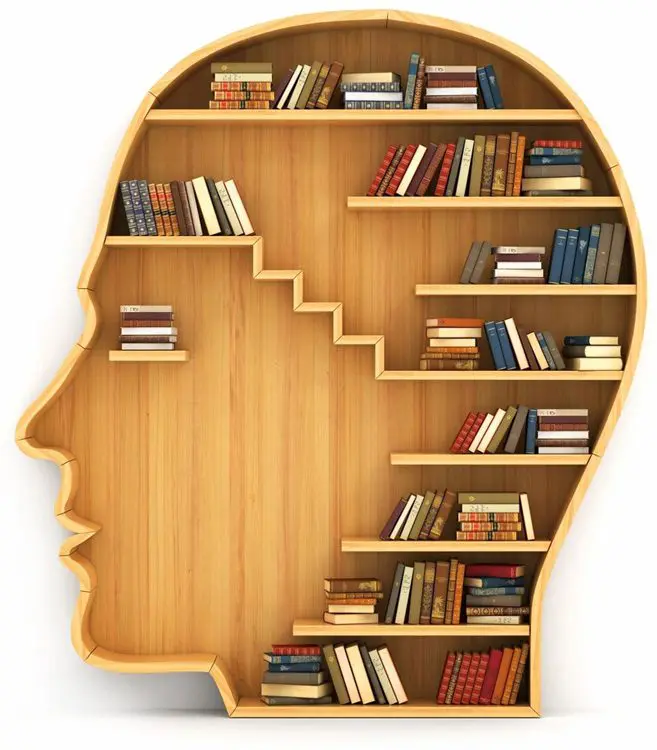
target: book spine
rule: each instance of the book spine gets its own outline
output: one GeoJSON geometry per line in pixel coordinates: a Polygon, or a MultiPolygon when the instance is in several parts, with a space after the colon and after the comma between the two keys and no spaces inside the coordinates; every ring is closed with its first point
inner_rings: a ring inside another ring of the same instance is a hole
{"type": "Polygon", "coordinates": [[[447,185],[448,178],[453,161],[456,145],[457,144],[448,144],[444,156],[438,179],[436,185],[434,193],[435,196],[444,196],[447,185]]]}
{"type": "Polygon", "coordinates": [[[367,196],[375,196],[378,189],[388,169],[397,150],[397,146],[390,146],[387,151],[383,161],[380,166],[373,180],[367,193],[367,196]]]}
{"type": "Polygon", "coordinates": [[[417,540],[427,540],[437,517],[441,504],[442,504],[443,494],[439,492],[435,495],[430,509],[425,520],[417,540]]]}
{"type": "Polygon", "coordinates": [[[422,197],[426,194],[442,160],[447,148],[447,144],[439,144],[430,162],[424,175],[421,180],[415,196],[422,197]]]}
{"type": "Polygon", "coordinates": [[[166,236],[173,236],[173,231],[171,219],[169,213],[164,186],[162,183],[157,183],[156,187],[159,205],[162,215],[162,219],[166,236]]]}
{"type": "Polygon", "coordinates": [[[485,68],[486,74],[491,91],[492,96],[496,109],[503,109],[503,101],[496,73],[493,65],[486,65],[485,68]]]}
{"type": "Polygon", "coordinates": [[[426,564],[423,584],[419,624],[429,625],[431,617],[431,608],[433,596],[433,592],[435,581],[435,571],[436,567],[434,562],[427,562],[426,564]]]}
{"type": "Polygon", "coordinates": [[[474,532],[456,531],[456,541],[516,541],[519,535],[515,532],[503,532],[499,531],[487,532],[474,532]]]}
{"type": "Polygon", "coordinates": [[[254,100],[244,101],[221,101],[209,100],[209,109],[230,110],[244,109],[249,110],[267,110],[271,108],[271,101],[265,101],[254,100]]]}
{"type": "Polygon", "coordinates": [[[518,138],[515,171],[513,182],[512,196],[521,196],[521,188],[523,172],[523,166],[526,147],[526,137],[521,135],[518,138]]]}
{"type": "Polygon", "coordinates": [[[404,146],[399,146],[391,162],[383,179],[376,192],[376,196],[383,196],[386,192],[400,162],[405,150],[404,146]]]}
{"type": "Polygon", "coordinates": [[[620,277],[620,272],[626,237],[626,226],[620,223],[615,223],[614,227],[605,280],[605,284],[618,284],[620,277]]]}
{"type": "Polygon", "coordinates": [[[475,705],[479,703],[480,696],[488,666],[489,660],[489,654],[483,653],[481,656],[474,683],[470,704],[475,705]]]}
{"type": "Polygon", "coordinates": [[[482,169],[482,180],[480,194],[482,196],[492,196],[492,185],[493,181],[496,147],[497,137],[494,135],[487,135],[485,143],[483,168],[482,169]]]}
{"type": "Polygon", "coordinates": [[[495,322],[495,325],[500,345],[507,370],[516,370],[517,366],[506,327],[504,322],[495,322]]]}
{"type": "Polygon", "coordinates": [[[406,191],[405,195],[410,196],[416,196],[420,184],[425,175],[432,160],[438,148],[436,144],[430,143],[426,150],[410,183],[406,191]]]}
{"type": "Polygon", "coordinates": [[[499,671],[502,658],[502,651],[498,649],[491,649],[485,675],[483,679],[478,702],[482,705],[490,705],[493,693],[496,679],[499,671]]]}
{"type": "Polygon", "coordinates": [[[409,144],[406,148],[397,168],[385,192],[386,195],[391,196],[395,195],[403,177],[415,153],[417,146],[413,144],[409,144]]]}
{"type": "Polygon", "coordinates": [[[584,226],[579,228],[575,259],[570,284],[582,284],[584,271],[585,267],[591,230],[591,226],[584,226]]]}
{"type": "Polygon", "coordinates": [[[382,540],[387,540],[390,538],[390,534],[409,500],[406,498],[402,498],[395,507],[391,515],[380,533],[379,538],[382,540]]]}
{"type": "Polygon", "coordinates": [[[506,178],[510,145],[510,135],[500,134],[497,137],[492,186],[491,191],[492,196],[504,196],[506,187],[506,178]]]}
{"type": "Polygon", "coordinates": [[[554,156],[550,157],[540,156],[528,156],[528,164],[531,166],[560,165],[577,165],[581,164],[581,156],[574,155],[572,156],[554,156]]]}
{"type": "Polygon", "coordinates": [[[568,156],[577,155],[581,156],[584,151],[580,148],[571,148],[549,147],[536,147],[534,144],[528,154],[532,156],[568,156]]]}
{"type": "Polygon", "coordinates": [[[446,608],[445,604],[447,595],[450,564],[444,561],[437,561],[436,566],[433,600],[432,599],[431,618],[430,622],[433,626],[445,623],[446,608]]]}
{"type": "Polygon", "coordinates": [[[321,648],[317,645],[305,645],[284,644],[280,645],[273,645],[271,649],[272,654],[277,656],[281,655],[308,656],[317,656],[321,655],[321,648]]]}
{"type": "Polygon", "coordinates": [[[484,67],[477,67],[477,74],[481,96],[486,109],[495,109],[495,103],[492,94],[489,81],[484,67]]]}
{"type": "Polygon", "coordinates": [[[504,687],[501,700],[501,705],[509,705],[511,693],[517,670],[518,670],[521,651],[520,646],[513,649],[513,654],[507,678],[504,687]]]}
{"type": "Polygon", "coordinates": [[[275,94],[274,92],[266,90],[254,91],[253,90],[249,91],[244,90],[240,91],[227,91],[214,91],[213,96],[214,100],[219,101],[265,101],[269,102],[274,100],[275,94]]]}
{"type": "Polygon", "coordinates": [[[318,100],[323,90],[324,85],[329,74],[331,67],[329,63],[323,63],[320,70],[305,107],[307,109],[311,109],[316,108],[318,100]]]}
{"type": "Polygon", "coordinates": [[[275,655],[271,653],[267,655],[267,661],[273,665],[280,665],[287,664],[285,665],[303,664],[305,665],[319,663],[321,662],[321,657],[317,655],[275,655]]]}
{"type": "Polygon", "coordinates": [[[514,606],[496,606],[492,607],[484,606],[468,606],[466,609],[466,616],[507,616],[520,615],[525,616],[530,614],[530,608],[527,606],[512,607],[514,606]]]}
{"type": "Polygon", "coordinates": [[[476,676],[481,658],[481,654],[476,652],[472,654],[470,666],[466,679],[465,686],[462,698],[462,704],[466,705],[470,703],[474,686],[476,676]]]}
{"type": "Polygon", "coordinates": [[[441,680],[436,699],[436,703],[439,705],[444,705],[446,701],[446,697],[448,688],[454,668],[456,659],[456,655],[455,652],[450,651],[447,655],[444,666],[441,680]]]}
{"type": "Polygon", "coordinates": [[[162,213],[157,193],[156,185],[153,183],[149,183],[148,186],[150,202],[153,209],[155,223],[158,236],[165,236],[165,230],[163,222],[162,213]]]}
{"type": "Polygon", "coordinates": [[[424,90],[425,74],[425,61],[424,57],[420,57],[418,64],[418,68],[415,83],[413,96],[412,109],[419,110],[422,102],[422,95],[424,90]]]}
{"type": "Polygon", "coordinates": [[[451,625],[452,623],[453,612],[456,589],[456,585],[458,570],[458,560],[451,558],[450,563],[448,583],[447,596],[445,607],[445,625],[451,625]]]}
{"type": "Polygon", "coordinates": [[[146,236],[148,233],[146,223],[144,210],[137,180],[130,180],[129,183],[130,191],[137,229],[140,236],[146,236]]]}
{"type": "Polygon", "coordinates": [[[465,440],[477,417],[477,412],[470,412],[461,427],[450,449],[450,453],[457,453],[461,452],[461,448],[465,440]]]}
{"type": "Polygon", "coordinates": [[[481,512],[459,512],[457,518],[458,522],[516,522],[520,521],[520,516],[518,513],[498,512],[483,513],[481,512]]]}
{"type": "Polygon", "coordinates": [[[216,92],[267,92],[271,91],[271,83],[267,82],[243,81],[213,81],[210,85],[211,91],[216,92]]]}
{"type": "Polygon", "coordinates": [[[319,109],[324,109],[328,108],[338,83],[344,67],[342,63],[335,61],[331,65],[320,94],[317,100],[315,107],[319,109]]]}
{"type": "Polygon", "coordinates": [[[167,209],[171,223],[173,236],[180,236],[180,228],[178,222],[172,191],[170,183],[164,184],[165,197],[167,205],[167,209]]]}
{"type": "Polygon", "coordinates": [[[511,135],[508,164],[507,168],[505,192],[505,196],[512,196],[514,187],[516,161],[518,148],[519,132],[513,131],[511,135]]]}
{"type": "Polygon", "coordinates": [[[532,144],[533,148],[540,147],[549,147],[572,148],[583,149],[583,140],[535,140],[532,144]]]}
{"type": "Polygon", "coordinates": [[[459,172],[466,139],[463,137],[458,137],[452,165],[445,190],[445,196],[452,197],[454,193],[459,172]]]}
{"type": "Polygon", "coordinates": [[[460,524],[460,531],[522,531],[522,524],[519,522],[508,522],[498,521],[482,522],[478,521],[474,522],[461,521],[460,524]]]}
{"type": "Polygon", "coordinates": [[[554,237],[549,268],[548,283],[553,284],[560,284],[563,267],[568,233],[567,229],[556,229],[554,237]]]}
{"type": "Polygon", "coordinates": [[[557,369],[556,363],[553,358],[542,332],[535,332],[536,338],[547,361],[549,366],[549,369],[553,370],[557,369]]]}
{"type": "Polygon", "coordinates": [[[461,704],[462,699],[465,688],[466,681],[472,658],[472,653],[464,653],[455,686],[452,700],[452,704],[457,705],[461,704]]]}
{"type": "Polygon", "coordinates": [[[463,453],[467,453],[484,420],[486,416],[486,412],[482,412],[477,414],[477,416],[474,422],[461,447],[460,452],[463,453]]]}
{"type": "Polygon", "coordinates": [[[342,593],[381,592],[381,582],[376,579],[342,579],[334,578],[325,580],[325,590],[328,586],[329,593],[342,593]]]}
{"type": "Polygon", "coordinates": [[[458,563],[456,581],[456,583],[451,623],[454,625],[460,625],[463,596],[463,591],[465,571],[465,564],[458,563]]]}
{"type": "Polygon", "coordinates": [[[491,352],[496,370],[506,370],[506,365],[499,338],[496,327],[495,322],[485,322],[484,328],[491,352]]]}
{"type": "Polygon", "coordinates": [[[407,79],[404,101],[404,109],[413,109],[413,100],[415,92],[415,86],[420,57],[419,53],[412,53],[409,60],[407,79]]]}
{"type": "Polygon", "coordinates": [[[380,101],[370,100],[356,101],[350,100],[344,102],[344,109],[349,110],[399,110],[403,109],[403,103],[400,101],[380,101]]]}
{"type": "Polygon", "coordinates": [[[511,691],[510,702],[509,700],[510,705],[515,705],[518,697],[519,690],[526,667],[529,651],[529,643],[524,643],[521,649],[521,653],[517,671],[514,679],[514,683],[511,691]]]}
{"type": "Polygon", "coordinates": [[[268,671],[274,673],[319,673],[321,670],[321,662],[289,663],[276,663],[270,662],[269,664],[268,671]]]}
{"type": "Polygon", "coordinates": [[[452,672],[445,697],[445,704],[451,705],[454,693],[463,657],[463,652],[457,652],[452,672]]]}
{"type": "Polygon", "coordinates": [[[127,181],[122,181],[119,185],[129,232],[129,236],[138,236],[139,234],[137,227],[136,220],[131,198],[129,184],[127,181]]]}
{"type": "Polygon", "coordinates": [[[344,81],[344,75],[339,87],[340,91],[344,93],[355,92],[390,93],[398,93],[402,91],[400,81],[344,81]]]}
{"type": "Polygon", "coordinates": [[[147,231],[149,236],[157,236],[157,229],[154,216],[153,207],[152,208],[149,192],[149,187],[146,180],[138,180],[138,188],[144,213],[147,231]]]}

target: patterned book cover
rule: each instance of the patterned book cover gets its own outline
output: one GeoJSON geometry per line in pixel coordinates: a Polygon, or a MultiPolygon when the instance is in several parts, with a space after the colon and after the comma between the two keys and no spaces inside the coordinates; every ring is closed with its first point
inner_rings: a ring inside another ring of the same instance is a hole
{"type": "Polygon", "coordinates": [[[442,492],[436,492],[430,509],[423,524],[422,528],[418,537],[420,541],[426,540],[429,538],[429,534],[438,514],[443,499],[444,493],[442,492]]]}
{"type": "Polygon", "coordinates": [[[440,143],[433,155],[425,173],[420,183],[416,192],[416,196],[423,197],[426,193],[430,186],[447,149],[447,144],[440,143]]]}
{"type": "Polygon", "coordinates": [[[454,668],[456,659],[456,653],[452,651],[448,652],[444,665],[443,671],[436,699],[436,703],[440,705],[445,704],[447,692],[448,688],[454,668]]]}
{"type": "Polygon", "coordinates": [[[435,196],[444,196],[456,149],[456,144],[452,143],[447,145],[434,193],[435,196]]]}
{"type": "Polygon", "coordinates": [[[335,60],[331,65],[327,76],[322,87],[321,92],[317,100],[315,107],[319,109],[324,109],[328,108],[335,90],[337,86],[344,67],[342,63],[335,60]]]}
{"type": "Polygon", "coordinates": [[[171,186],[170,182],[163,185],[167,207],[167,209],[171,224],[173,236],[180,236],[180,232],[171,186]]]}
{"type": "Polygon", "coordinates": [[[138,233],[141,236],[146,236],[148,233],[145,216],[139,185],[137,180],[129,180],[129,186],[131,197],[138,233]]]}
{"type": "Polygon", "coordinates": [[[448,686],[445,699],[446,704],[451,705],[459,673],[463,657],[463,652],[458,651],[456,656],[452,672],[448,686]]]}
{"type": "Polygon", "coordinates": [[[257,82],[247,81],[243,82],[233,81],[234,82],[224,81],[220,82],[214,81],[211,84],[211,91],[215,92],[220,91],[237,91],[266,92],[271,91],[271,83],[267,82],[257,82]]]}
{"type": "Polygon", "coordinates": [[[529,644],[525,642],[522,647],[518,668],[515,676],[510,698],[509,705],[515,705],[517,700],[519,690],[526,667],[529,651],[529,644]]]}
{"type": "Polygon", "coordinates": [[[420,58],[420,53],[412,53],[409,60],[407,79],[404,102],[404,109],[412,109],[417,74],[420,58]]]}
{"type": "Polygon", "coordinates": [[[513,196],[520,196],[523,173],[523,168],[526,145],[526,136],[520,135],[518,139],[515,168],[512,193],[513,196]]]}
{"type": "Polygon", "coordinates": [[[438,540],[440,539],[449,516],[456,502],[457,496],[455,492],[446,489],[435,521],[429,533],[429,539],[434,540],[438,540]]]}
{"type": "Polygon", "coordinates": [[[408,144],[406,148],[393,176],[390,181],[388,186],[385,191],[385,195],[391,196],[395,195],[405,172],[409,165],[417,148],[417,144],[408,144]]]}
{"type": "Polygon", "coordinates": [[[154,216],[153,208],[151,203],[148,184],[146,180],[138,180],[138,187],[146,222],[147,231],[149,236],[157,236],[157,229],[154,216]]]}
{"type": "Polygon", "coordinates": [[[501,700],[501,705],[509,705],[511,693],[519,665],[521,653],[521,647],[514,647],[510,667],[504,687],[501,700]]]}
{"type": "Polygon", "coordinates": [[[412,109],[419,110],[421,106],[425,80],[425,61],[424,57],[420,57],[419,60],[413,95],[412,109]]]}
{"type": "Polygon", "coordinates": [[[269,102],[273,101],[275,95],[274,92],[268,91],[214,91],[214,100],[219,101],[264,101],[269,102]]]}
{"type": "Polygon", "coordinates": [[[479,663],[475,677],[472,694],[469,704],[474,705],[478,704],[483,684],[489,661],[489,653],[481,653],[479,663]]]}
{"type": "Polygon", "coordinates": [[[496,148],[496,142],[497,140],[495,135],[486,135],[484,154],[484,159],[482,171],[482,177],[480,193],[481,196],[491,196],[493,179],[496,148]]]}
{"type": "Polygon", "coordinates": [[[449,562],[449,571],[447,595],[446,606],[445,625],[451,625],[452,621],[456,588],[458,569],[458,559],[452,558],[449,562]]]}
{"type": "Polygon", "coordinates": [[[270,109],[271,101],[265,101],[252,100],[246,101],[221,101],[209,100],[209,109],[226,109],[224,110],[234,109],[263,110],[270,109]]]}
{"type": "Polygon", "coordinates": [[[420,613],[419,624],[428,625],[431,620],[431,610],[435,580],[436,562],[426,561],[425,568],[420,613]]]}
{"type": "Polygon", "coordinates": [[[497,135],[496,144],[495,157],[493,171],[493,180],[490,193],[494,196],[504,196],[506,188],[506,178],[510,144],[510,135],[506,134],[497,135]]]}
{"type": "Polygon", "coordinates": [[[379,167],[367,193],[367,196],[375,196],[378,189],[382,181],[386,174],[399,147],[394,145],[389,146],[383,161],[379,167]]]}
{"type": "Polygon", "coordinates": [[[129,236],[138,236],[139,233],[137,227],[130,191],[129,185],[127,181],[122,181],[119,185],[129,232],[129,236]]]}
{"type": "Polygon", "coordinates": [[[157,183],[156,186],[158,201],[160,209],[162,215],[162,219],[166,236],[173,236],[173,232],[171,220],[169,213],[164,186],[162,183],[157,183]]]}
{"type": "Polygon", "coordinates": [[[458,563],[456,578],[454,601],[452,615],[452,625],[460,625],[462,606],[465,569],[465,564],[458,563]]]}
{"type": "Polygon", "coordinates": [[[457,706],[461,704],[466,682],[472,659],[472,653],[466,651],[463,656],[452,699],[452,704],[457,706]]]}
{"type": "Polygon", "coordinates": [[[445,623],[446,605],[449,577],[450,564],[445,561],[437,561],[436,567],[430,624],[437,625],[445,623]]]}
{"type": "Polygon", "coordinates": [[[457,453],[461,452],[461,448],[469,432],[476,420],[477,416],[477,412],[470,412],[467,416],[455,438],[453,443],[450,448],[450,453],[457,453]]]}
{"type": "Polygon", "coordinates": [[[324,85],[331,69],[331,63],[323,62],[305,107],[307,109],[314,109],[323,90],[324,85]]]}
{"type": "Polygon", "coordinates": [[[466,679],[464,690],[461,703],[464,705],[470,704],[476,676],[481,659],[481,655],[478,651],[472,654],[470,666],[466,679]]]}
{"type": "Polygon", "coordinates": [[[516,166],[516,161],[518,150],[519,132],[513,131],[511,135],[508,164],[506,178],[505,196],[513,196],[513,194],[516,166]]]}

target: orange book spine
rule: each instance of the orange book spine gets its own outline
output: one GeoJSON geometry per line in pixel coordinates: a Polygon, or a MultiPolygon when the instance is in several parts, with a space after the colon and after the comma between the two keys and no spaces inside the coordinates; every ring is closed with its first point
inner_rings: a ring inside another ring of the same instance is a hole
{"type": "Polygon", "coordinates": [[[514,131],[511,136],[509,155],[506,178],[505,193],[506,196],[512,196],[514,187],[516,162],[518,149],[519,133],[514,131]]]}
{"type": "Polygon", "coordinates": [[[520,196],[524,162],[524,157],[526,146],[526,137],[521,135],[518,140],[513,187],[513,196],[520,196]]]}
{"type": "Polygon", "coordinates": [[[169,214],[164,187],[163,183],[157,183],[156,187],[159,205],[162,215],[162,219],[166,236],[173,236],[173,232],[171,220],[169,214]]]}
{"type": "Polygon", "coordinates": [[[476,512],[459,512],[457,518],[458,522],[520,522],[520,513],[498,513],[476,512]]]}
{"type": "Polygon", "coordinates": [[[452,625],[452,620],[458,568],[458,560],[454,559],[450,559],[450,564],[447,593],[445,609],[445,619],[444,624],[448,625],[452,625]]]}
{"type": "Polygon", "coordinates": [[[265,82],[211,82],[211,91],[215,92],[220,91],[241,91],[264,92],[271,91],[271,83],[265,82]]]}
{"type": "Polygon", "coordinates": [[[456,625],[460,624],[461,616],[465,570],[465,564],[459,563],[457,570],[452,619],[452,624],[456,625]]]}
{"type": "Polygon", "coordinates": [[[170,218],[172,228],[173,236],[180,236],[180,229],[176,212],[170,183],[166,183],[164,186],[165,195],[168,213],[170,218]]]}
{"type": "Polygon", "coordinates": [[[504,688],[501,701],[501,705],[509,705],[511,694],[519,664],[521,653],[521,648],[516,646],[513,650],[513,654],[508,674],[504,688]]]}
{"type": "Polygon", "coordinates": [[[486,532],[474,532],[456,531],[456,541],[516,541],[518,536],[517,532],[496,531],[486,532]]]}
{"type": "Polygon", "coordinates": [[[522,524],[518,522],[495,522],[461,522],[460,527],[460,531],[522,531],[522,524]]]}
{"type": "Polygon", "coordinates": [[[426,327],[430,328],[433,327],[482,327],[484,324],[484,320],[477,318],[456,318],[444,317],[442,318],[430,318],[426,320],[426,327]]]}
{"type": "Polygon", "coordinates": [[[426,353],[453,353],[476,354],[480,353],[478,347],[432,347],[428,346],[430,347],[426,347],[426,353]]]}
{"type": "Polygon", "coordinates": [[[264,109],[270,109],[271,101],[265,101],[252,100],[248,101],[221,101],[209,100],[209,109],[253,109],[257,110],[264,109]]]}
{"type": "Polygon", "coordinates": [[[270,91],[214,91],[214,100],[221,101],[273,101],[274,97],[274,92],[270,91]]]}
{"type": "Polygon", "coordinates": [[[524,643],[522,647],[519,663],[510,697],[510,705],[515,705],[518,697],[519,690],[526,667],[529,651],[529,643],[524,643]]]}
{"type": "Polygon", "coordinates": [[[156,186],[154,183],[149,183],[148,186],[149,194],[153,210],[156,227],[158,236],[165,236],[166,232],[164,227],[161,208],[159,203],[156,186]]]}
{"type": "Polygon", "coordinates": [[[495,705],[500,705],[504,689],[508,675],[514,651],[512,648],[504,648],[499,671],[496,680],[491,700],[491,703],[495,705]]]}

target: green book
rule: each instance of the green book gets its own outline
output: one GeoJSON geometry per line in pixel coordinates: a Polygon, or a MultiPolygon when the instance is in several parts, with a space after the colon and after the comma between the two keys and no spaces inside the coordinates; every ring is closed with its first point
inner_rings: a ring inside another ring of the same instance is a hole
{"type": "Polygon", "coordinates": [[[498,428],[490,442],[486,450],[487,453],[492,454],[496,453],[510,429],[517,412],[517,407],[513,406],[509,406],[498,428]]]}
{"type": "Polygon", "coordinates": [[[431,508],[435,496],[435,492],[427,490],[424,496],[424,499],[411,529],[409,536],[409,540],[418,540],[421,531],[425,520],[431,508]]]}
{"type": "Polygon", "coordinates": [[[322,647],[324,656],[329,672],[339,703],[343,705],[351,703],[340,667],[337,660],[334,647],[331,643],[322,647]]]}

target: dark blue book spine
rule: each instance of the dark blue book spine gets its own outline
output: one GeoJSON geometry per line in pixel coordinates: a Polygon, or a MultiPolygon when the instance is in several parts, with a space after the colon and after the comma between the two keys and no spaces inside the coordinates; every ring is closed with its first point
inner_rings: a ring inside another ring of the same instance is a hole
{"type": "Polygon", "coordinates": [[[551,256],[548,283],[555,284],[560,283],[564,260],[568,230],[564,229],[557,229],[555,232],[551,256]]]}
{"type": "Polygon", "coordinates": [[[139,189],[139,185],[137,180],[129,180],[130,192],[134,209],[138,232],[139,236],[147,236],[148,233],[145,216],[140,194],[139,189]]]}
{"type": "Polygon", "coordinates": [[[530,166],[561,165],[580,165],[582,156],[572,155],[570,156],[529,156],[528,158],[530,166]]]}
{"type": "Polygon", "coordinates": [[[494,107],[497,109],[503,109],[503,102],[501,93],[494,67],[488,64],[485,68],[486,74],[494,103],[494,107]]]}
{"type": "Polygon", "coordinates": [[[157,236],[157,230],[149,192],[148,184],[146,180],[139,180],[138,182],[139,192],[144,212],[147,230],[149,235],[153,236],[157,236]]]}
{"type": "Polygon", "coordinates": [[[486,109],[494,109],[495,105],[485,67],[477,67],[477,73],[480,92],[486,109]]]}
{"type": "Polygon", "coordinates": [[[588,249],[591,230],[591,226],[584,226],[579,228],[577,247],[571,280],[571,284],[582,284],[588,249]]]}
{"type": "Polygon", "coordinates": [[[477,577],[476,580],[481,582],[482,586],[472,586],[475,588],[482,588],[484,589],[489,588],[511,586],[524,586],[524,578],[510,578],[488,577],[477,577]]]}
{"type": "Polygon", "coordinates": [[[578,229],[569,229],[568,232],[564,259],[561,276],[561,283],[570,284],[571,282],[577,247],[577,242],[579,231],[578,229]]]}
{"type": "Polygon", "coordinates": [[[526,429],[525,450],[525,454],[535,454],[536,450],[537,428],[538,424],[537,419],[537,409],[529,409],[528,413],[526,429]]]}
{"type": "Polygon", "coordinates": [[[287,664],[310,663],[321,663],[322,659],[322,655],[275,655],[267,652],[267,659],[270,664],[287,664]]]}
{"type": "Polygon", "coordinates": [[[129,183],[126,181],[122,181],[119,185],[125,213],[128,225],[128,228],[130,236],[138,236],[139,232],[138,232],[136,220],[130,190],[129,183]]]}
{"type": "Polygon", "coordinates": [[[601,226],[596,224],[591,227],[590,237],[589,242],[584,270],[583,280],[583,284],[592,284],[593,280],[593,276],[600,238],[601,226]]]}
{"type": "Polygon", "coordinates": [[[495,325],[507,370],[513,370],[517,369],[517,365],[508,335],[508,334],[505,324],[502,320],[501,322],[496,322],[495,325]]]}
{"type": "Polygon", "coordinates": [[[564,339],[564,346],[586,346],[591,345],[590,342],[591,336],[565,336],[564,339]]]}
{"type": "Polygon", "coordinates": [[[558,369],[550,351],[547,343],[542,333],[540,332],[536,332],[536,337],[551,370],[555,370],[558,369]]]}
{"type": "Polygon", "coordinates": [[[412,53],[409,60],[407,81],[403,109],[412,109],[414,96],[415,87],[420,56],[419,53],[412,53]]]}
{"type": "Polygon", "coordinates": [[[484,328],[491,351],[496,370],[506,370],[506,364],[497,332],[495,322],[485,322],[484,328]]]}
{"type": "Polygon", "coordinates": [[[321,662],[308,662],[306,663],[289,663],[291,664],[282,663],[278,664],[274,663],[270,663],[268,667],[269,672],[285,673],[289,672],[304,673],[318,673],[321,669],[321,662]]]}
{"type": "Polygon", "coordinates": [[[530,149],[528,153],[529,156],[544,156],[548,157],[559,156],[580,156],[584,153],[582,149],[574,148],[546,147],[535,147],[530,149]]]}

